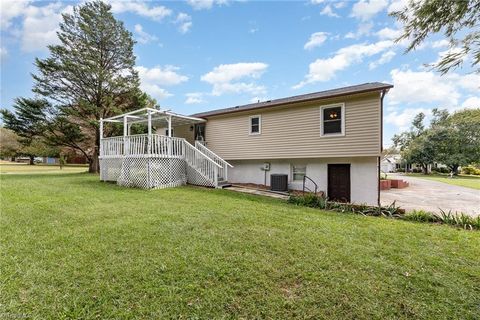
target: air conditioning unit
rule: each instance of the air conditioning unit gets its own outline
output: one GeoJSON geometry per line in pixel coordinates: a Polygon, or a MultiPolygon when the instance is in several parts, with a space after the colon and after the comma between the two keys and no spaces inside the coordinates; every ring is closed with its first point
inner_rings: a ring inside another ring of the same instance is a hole
{"type": "Polygon", "coordinates": [[[286,174],[271,174],[270,177],[271,190],[274,191],[288,191],[288,175],[286,174]]]}

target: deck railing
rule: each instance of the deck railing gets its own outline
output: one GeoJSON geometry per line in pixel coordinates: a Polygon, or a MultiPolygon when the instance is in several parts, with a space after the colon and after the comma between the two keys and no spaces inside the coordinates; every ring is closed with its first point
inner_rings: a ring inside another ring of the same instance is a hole
{"type": "Polygon", "coordinates": [[[139,134],[141,135],[120,136],[101,139],[100,150],[100,158],[106,158],[129,157],[145,157],[149,156],[153,157],[180,158],[184,159],[189,166],[193,168],[214,186],[218,186],[219,177],[226,180],[226,166],[231,166],[205,147],[201,149],[195,147],[182,138],[177,138],[154,134],[150,135],[150,141],[148,134],[139,134]],[[214,161],[211,157],[217,158],[214,161]]]}
{"type": "Polygon", "coordinates": [[[213,182],[215,186],[218,186],[219,169],[222,167],[214,161],[201,151],[189,143],[184,139],[185,155],[185,159],[188,165],[192,167],[202,174],[205,178],[213,182]]]}
{"type": "Polygon", "coordinates": [[[195,147],[199,150],[205,154],[214,161],[220,166],[218,174],[220,180],[228,181],[228,167],[233,168],[233,166],[209,149],[202,143],[200,141],[196,141],[195,143],[195,147]]]}

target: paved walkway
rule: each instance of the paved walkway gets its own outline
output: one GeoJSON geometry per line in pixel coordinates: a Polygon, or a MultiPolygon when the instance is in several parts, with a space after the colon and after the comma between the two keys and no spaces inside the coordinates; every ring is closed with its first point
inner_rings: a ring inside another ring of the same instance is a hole
{"type": "Polygon", "coordinates": [[[454,212],[463,212],[473,216],[480,215],[480,190],[473,189],[420,178],[389,174],[387,178],[395,178],[402,179],[409,182],[410,186],[403,189],[393,189],[381,191],[381,201],[384,206],[390,204],[395,200],[397,205],[409,211],[415,209],[421,209],[434,212],[439,212],[439,208],[445,211],[451,210],[454,212]]]}
{"type": "Polygon", "coordinates": [[[240,186],[232,185],[234,186],[227,187],[223,189],[239,192],[252,194],[266,196],[274,198],[286,200],[288,199],[288,195],[281,194],[272,192],[265,190],[266,191],[263,190],[248,188],[240,186]]]}

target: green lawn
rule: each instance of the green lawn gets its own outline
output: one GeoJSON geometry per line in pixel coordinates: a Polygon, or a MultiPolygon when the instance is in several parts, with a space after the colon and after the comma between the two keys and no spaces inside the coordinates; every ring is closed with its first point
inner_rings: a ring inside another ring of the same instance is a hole
{"type": "Polygon", "coordinates": [[[220,190],[187,187],[150,191],[123,188],[98,181],[98,176],[86,174],[15,175],[3,174],[1,178],[0,255],[0,318],[77,319],[253,318],[368,319],[478,319],[480,312],[480,233],[450,227],[329,212],[293,206],[278,200],[220,190]]]}
{"type": "Polygon", "coordinates": [[[419,173],[409,173],[408,176],[413,176],[426,179],[442,182],[453,185],[461,186],[480,190],[480,176],[466,175],[460,175],[450,178],[448,174],[432,174],[426,175],[419,173]]]}
{"type": "Polygon", "coordinates": [[[23,163],[0,163],[0,174],[40,174],[63,173],[77,173],[84,172],[88,171],[88,165],[66,165],[62,168],[58,165],[52,165],[40,164],[30,165],[23,163]]]}

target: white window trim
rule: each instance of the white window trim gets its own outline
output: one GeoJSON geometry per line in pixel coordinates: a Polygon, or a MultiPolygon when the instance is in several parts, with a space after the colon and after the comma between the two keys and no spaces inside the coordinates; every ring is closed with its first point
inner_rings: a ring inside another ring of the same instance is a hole
{"type": "Polygon", "coordinates": [[[324,105],[320,106],[320,137],[336,137],[345,136],[345,103],[333,103],[335,104],[324,105]],[[323,131],[324,128],[323,123],[323,110],[326,109],[331,108],[334,107],[341,107],[341,132],[339,133],[324,134],[323,131]]]}
{"type": "Polygon", "coordinates": [[[304,176],[306,176],[307,170],[307,165],[299,164],[291,164],[291,181],[294,182],[303,181],[303,179],[299,180],[295,180],[295,167],[305,167],[304,176]]]}
{"type": "Polygon", "coordinates": [[[249,117],[249,123],[248,121],[249,129],[249,135],[260,135],[262,130],[262,122],[261,115],[253,115],[249,117]],[[252,118],[258,118],[259,120],[259,131],[257,132],[252,132],[252,118]]]}

